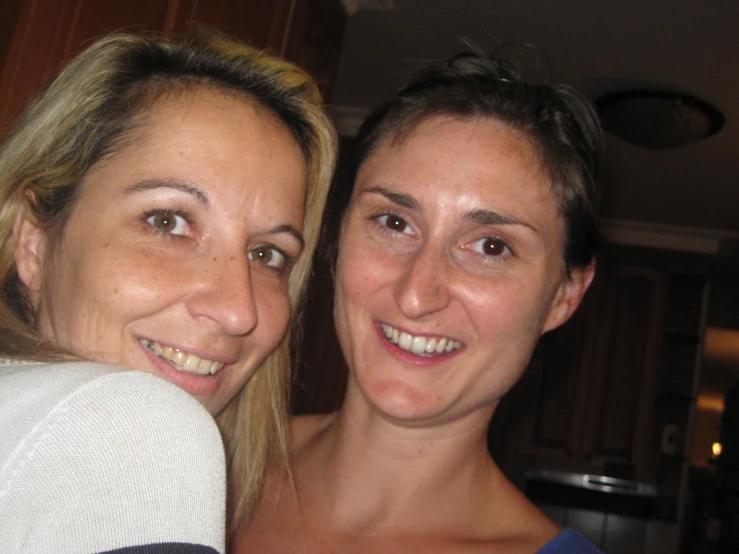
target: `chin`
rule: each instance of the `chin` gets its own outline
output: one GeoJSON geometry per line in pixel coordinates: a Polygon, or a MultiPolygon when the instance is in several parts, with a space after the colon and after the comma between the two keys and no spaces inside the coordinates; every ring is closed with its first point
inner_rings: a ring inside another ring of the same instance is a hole
{"type": "Polygon", "coordinates": [[[370,400],[376,410],[383,414],[387,418],[395,421],[408,423],[425,421],[439,415],[443,409],[441,405],[443,400],[436,392],[422,390],[406,383],[391,382],[387,383],[376,384],[370,394],[370,400]]]}

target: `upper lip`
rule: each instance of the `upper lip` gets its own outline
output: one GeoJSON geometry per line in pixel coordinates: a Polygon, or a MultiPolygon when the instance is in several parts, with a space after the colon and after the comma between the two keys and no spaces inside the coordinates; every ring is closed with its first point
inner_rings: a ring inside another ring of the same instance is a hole
{"type": "Polygon", "coordinates": [[[398,326],[394,324],[382,321],[377,324],[380,325],[387,325],[395,329],[400,333],[404,332],[409,334],[413,336],[422,336],[428,338],[438,338],[436,339],[444,338],[454,340],[464,345],[464,342],[450,334],[444,334],[437,331],[431,332],[418,331],[410,330],[406,328],[398,326]]]}

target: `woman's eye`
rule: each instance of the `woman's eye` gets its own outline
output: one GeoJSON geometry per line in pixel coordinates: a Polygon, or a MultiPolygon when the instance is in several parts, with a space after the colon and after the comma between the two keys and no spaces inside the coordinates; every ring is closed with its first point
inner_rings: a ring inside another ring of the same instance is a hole
{"type": "Polygon", "coordinates": [[[171,211],[164,210],[162,211],[158,211],[149,216],[146,221],[153,227],[162,232],[168,234],[181,236],[186,235],[189,229],[189,225],[186,219],[181,215],[179,215],[171,211]]]}
{"type": "Polygon", "coordinates": [[[287,264],[287,256],[281,251],[273,246],[263,245],[251,250],[248,255],[250,260],[274,269],[283,269],[287,264]]]}
{"type": "Polygon", "coordinates": [[[399,233],[406,233],[410,234],[410,228],[407,222],[402,218],[398,216],[391,214],[384,214],[376,218],[382,225],[392,231],[399,233]]]}
{"type": "Polygon", "coordinates": [[[504,240],[496,237],[485,237],[472,243],[472,250],[486,256],[495,257],[503,256],[510,253],[510,249],[504,240]]]}

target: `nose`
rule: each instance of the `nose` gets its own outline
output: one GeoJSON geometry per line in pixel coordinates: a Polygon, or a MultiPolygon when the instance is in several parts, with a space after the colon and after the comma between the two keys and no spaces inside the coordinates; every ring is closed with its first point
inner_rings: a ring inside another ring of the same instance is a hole
{"type": "Polygon", "coordinates": [[[198,283],[193,283],[194,289],[188,297],[187,307],[191,315],[197,319],[208,319],[216,323],[227,334],[234,336],[246,335],[256,327],[258,319],[256,300],[253,289],[249,263],[246,257],[233,256],[213,257],[208,262],[200,262],[203,266],[199,269],[198,283]]]}
{"type": "Polygon", "coordinates": [[[401,278],[396,285],[395,290],[396,300],[402,313],[410,319],[418,319],[443,309],[450,303],[450,293],[445,260],[443,253],[426,245],[415,253],[407,261],[407,266],[401,278]]]}

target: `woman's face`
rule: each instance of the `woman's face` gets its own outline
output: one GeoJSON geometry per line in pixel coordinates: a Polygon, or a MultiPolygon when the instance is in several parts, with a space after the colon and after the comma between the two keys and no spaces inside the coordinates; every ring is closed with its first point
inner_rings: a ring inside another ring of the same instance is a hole
{"type": "Polygon", "coordinates": [[[521,377],[540,334],[563,323],[576,308],[591,279],[593,269],[574,270],[568,278],[563,259],[566,226],[536,152],[527,138],[496,120],[434,117],[421,124],[407,139],[397,144],[385,143],[368,158],[359,171],[352,200],[343,223],[337,270],[336,315],[338,335],[351,371],[347,400],[360,398],[383,417],[415,426],[451,421],[474,412],[486,423],[499,399],[521,377]]]}
{"type": "Polygon", "coordinates": [[[212,414],[219,413],[278,344],[286,330],[290,312],[288,281],[293,263],[301,252],[306,182],[304,157],[286,127],[270,114],[246,100],[206,88],[155,104],[133,139],[121,151],[93,168],[82,183],[80,193],[55,252],[46,237],[21,216],[16,226],[20,246],[16,255],[20,276],[29,289],[41,334],[85,357],[152,373],[185,389],[199,399],[212,414]]]}

